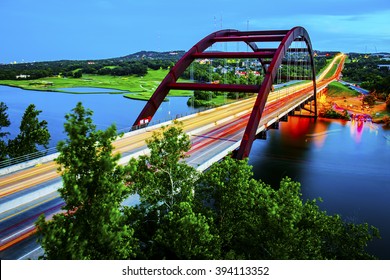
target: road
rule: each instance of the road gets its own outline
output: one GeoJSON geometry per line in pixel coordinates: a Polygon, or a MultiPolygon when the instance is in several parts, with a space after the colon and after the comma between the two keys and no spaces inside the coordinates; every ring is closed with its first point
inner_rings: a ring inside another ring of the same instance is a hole
{"type": "Polygon", "coordinates": [[[369,90],[367,90],[357,86],[354,84],[340,80],[339,82],[360,93],[365,95],[369,94],[369,90]]]}

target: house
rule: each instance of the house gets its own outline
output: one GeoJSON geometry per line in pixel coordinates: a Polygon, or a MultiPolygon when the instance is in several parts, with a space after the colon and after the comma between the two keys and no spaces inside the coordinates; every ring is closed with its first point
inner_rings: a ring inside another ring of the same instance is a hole
{"type": "Polygon", "coordinates": [[[17,79],[25,79],[30,78],[30,75],[20,74],[21,75],[17,75],[16,78],[17,79]]]}

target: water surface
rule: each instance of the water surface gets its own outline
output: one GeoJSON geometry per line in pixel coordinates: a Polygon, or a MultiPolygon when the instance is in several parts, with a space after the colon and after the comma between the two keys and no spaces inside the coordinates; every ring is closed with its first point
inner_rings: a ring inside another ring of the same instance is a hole
{"type": "Polygon", "coordinates": [[[267,141],[261,140],[256,140],[251,150],[249,163],[254,166],[255,177],[277,187],[281,178],[288,176],[301,183],[304,200],[321,197],[324,202],[319,204],[321,209],[325,210],[330,214],[339,213],[345,220],[357,223],[362,223],[366,222],[379,228],[382,239],[371,244],[369,249],[381,258],[390,259],[390,224],[389,220],[390,206],[390,130],[384,130],[380,125],[356,121],[350,122],[330,120],[319,120],[315,122],[308,118],[291,117],[288,123],[281,123],[279,130],[269,130],[267,141]]]}
{"type": "MultiPolygon", "coordinates": [[[[119,94],[71,94],[59,92],[30,91],[12,87],[4,86],[0,86],[0,101],[3,101],[8,107],[8,112],[11,123],[10,127],[5,129],[11,133],[10,138],[15,137],[19,132],[19,127],[22,116],[29,104],[34,104],[38,110],[43,110],[38,119],[47,121],[49,130],[52,137],[50,143],[50,147],[55,147],[57,142],[65,138],[63,126],[66,114],[71,112],[78,102],[82,102],[85,107],[90,109],[94,112],[93,119],[98,129],[104,129],[114,123],[120,131],[128,131],[145,105],[146,101],[128,99],[119,94]]],[[[164,121],[190,113],[193,110],[186,105],[188,97],[169,97],[169,101],[162,104],[156,113],[153,119],[154,122],[164,121]]]]}

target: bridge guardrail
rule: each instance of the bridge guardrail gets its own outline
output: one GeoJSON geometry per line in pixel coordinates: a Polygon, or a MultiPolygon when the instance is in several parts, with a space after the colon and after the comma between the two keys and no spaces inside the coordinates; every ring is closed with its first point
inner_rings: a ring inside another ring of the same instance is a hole
{"type": "MultiPolygon", "coordinates": [[[[52,147],[47,149],[46,149],[18,157],[14,158],[7,159],[3,161],[0,161],[0,170],[6,168],[20,164],[24,163],[41,158],[52,155],[58,152],[56,147],[52,147]]],[[[180,118],[215,108],[230,104],[231,103],[237,102],[237,100],[233,101],[227,103],[210,107],[201,107],[196,110],[176,115],[169,118],[161,119],[148,123],[147,126],[152,126],[171,121],[180,118]]],[[[135,126],[122,128],[117,131],[118,135],[122,133],[126,133],[126,132],[138,130],[147,127],[140,125],[139,126],[135,126]]],[[[252,97],[250,96],[239,99],[238,101],[241,101],[252,97]]],[[[5,174],[8,172],[0,172],[0,176],[5,174]]],[[[39,163],[38,160],[35,164],[39,163]]]]}
{"type": "MultiPolygon", "coordinates": [[[[38,159],[42,158],[42,159],[48,156],[58,153],[57,147],[50,147],[52,148],[45,149],[32,153],[21,156],[14,158],[7,159],[3,161],[0,161],[0,170],[5,172],[0,172],[0,176],[8,173],[1,169],[6,169],[14,166],[29,162],[34,162],[26,167],[32,166],[42,162],[38,159]]],[[[182,114],[178,114],[169,118],[159,120],[148,123],[148,127],[149,126],[157,125],[163,123],[194,114],[211,109],[208,107],[202,107],[200,109],[182,114]]],[[[119,136],[119,134],[144,128],[143,126],[135,126],[131,127],[126,127],[121,129],[117,131],[119,136]]]]}
{"type": "Polygon", "coordinates": [[[53,154],[57,153],[57,149],[54,147],[48,149],[42,150],[32,153],[14,158],[7,159],[5,160],[0,162],[0,169],[8,167],[14,165],[29,161],[43,157],[53,154]]]}

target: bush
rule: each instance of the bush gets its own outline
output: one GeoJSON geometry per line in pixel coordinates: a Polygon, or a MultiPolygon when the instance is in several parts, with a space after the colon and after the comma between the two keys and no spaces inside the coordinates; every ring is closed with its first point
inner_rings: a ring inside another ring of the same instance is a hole
{"type": "Polygon", "coordinates": [[[205,107],[215,107],[216,105],[213,101],[201,100],[195,99],[192,97],[190,97],[187,102],[188,107],[193,105],[194,108],[205,107]]]}
{"type": "Polygon", "coordinates": [[[375,97],[373,95],[369,94],[367,96],[366,94],[363,98],[363,103],[367,103],[370,107],[371,106],[375,105],[375,97]]]}
{"type": "Polygon", "coordinates": [[[332,108],[330,108],[324,113],[323,117],[328,118],[337,119],[350,120],[350,118],[349,113],[345,110],[344,109],[343,114],[341,114],[337,112],[332,108]]]}
{"type": "Polygon", "coordinates": [[[390,127],[390,117],[388,116],[384,116],[383,118],[383,122],[385,127],[390,127]]]}
{"type": "Polygon", "coordinates": [[[212,98],[216,97],[214,93],[213,92],[205,91],[194,91],[194,96],[196,100],[206,100],[208,101],[212,98]]]}

